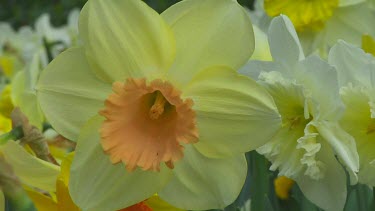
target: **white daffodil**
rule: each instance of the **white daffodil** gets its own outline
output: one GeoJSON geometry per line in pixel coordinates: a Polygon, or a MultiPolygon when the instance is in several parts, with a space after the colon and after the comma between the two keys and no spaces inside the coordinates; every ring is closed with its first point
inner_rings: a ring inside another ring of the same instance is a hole
{"type": "Polygon", "coordinates": [[[360,160],[360,167],[358,177],[360,183],[366,184],[371,186],[375,186],[375,145],[374,141],[375,137],[375,103],[375,58],[371,55],[366,53],[361,49],[355,46],[349,44],[343,41],[341,41],[333,47],[329,54],[329,63],[335,66],[338,70],[339,82],[341,88],[340,93],[342,100],[346,107],[344,115],[340,122],[343,128],[355,138],[360,160]]]}
{"type": "Polygon", "coordinates": [[[272,59],[272,58],[269,47],[268,41],[267,34],[261,30],[258,26],[254,25],[253,26],[254,33],[255,39],[255,43],[256,43],[253,55],[252,54],[251,59],[256,60],[271,61],[272,59]]]}
{"type": "Polygon", "coordinates": [[[319,52],[325,58],[328,52],[327,50],[334,45],[339,38],[354,44],[360,46],[363,34],[375,35],[375,27],[372,26],[375,19],[375,11],[371,1],[361,0],[317,0],[313,1],[299,0],[260,0],[256,8],[256,12],[252,12],[252,16],[255,24],[263,28],[269,24],[271,18],[283,14],[288,16],[294,24],[300,38],[305,53],[319,52]]]}
{"type": "Polygon", "coordinates": [[[274,62],[251,61],[239,71],[254,78],[267,89],[274,99],[282,118],[282,126],[272,140],[256,150],[272,162],[271,170],[279,170],[279,174],[295,180],[306,197],[320,207],[326,210],[342,210],[346,200],[346,174],[336,156],[347,169],[351,177],[351,184],[357,183],[356,173],[359,167],[358,156],[354,139],[341,128],[338,121],[344,108],[339,96],[339,89],[336,70],[326,62],[315,56],[305,58],[295,30],[292,23],[287,16],[282,15],[271,22],[268,33],[271,52],[274,62]]]}
{"type": "Polygon", "coordinates": [[[30,26],[25,26],[21,27],[17,32],[8,24],[10,23],[0,22],[0,53],[3,54],[7,53],[16,56],[26,65],[30,63],[35,53],[38,53],[44,57],[41,57],[41,61],[45,66],[47,63],[47,58],[44,47],[42,39],[38,35],[30,26]]]}
{"type": "Polygon", "coordinates": [[[78,24],[79,10],[75,9],[69,13],[68,20],[68,24],[63,26],[58,27],[54,27],[51,23],[50,19],[50,15],[46,13],[41,15],[35,22],[35,28],[36,32],[40,38],[45,40],[48,44],[53,44],[51,50],[53,55],[51,56],[56,57],[60,53],[67,48],[77,44],[78,30],[78,24]]]}

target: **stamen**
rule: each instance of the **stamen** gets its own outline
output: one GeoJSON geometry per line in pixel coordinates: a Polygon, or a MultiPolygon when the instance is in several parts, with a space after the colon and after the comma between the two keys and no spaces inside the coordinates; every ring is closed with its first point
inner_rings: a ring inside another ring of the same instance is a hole
{"type": "Polygon", "coordinates": [[[155,101],[150,110],[149,113],[150,118],[154,120],[158,119],[164,112],[165,104],[166,106],[167,101],[160,91],[157,91],[156,93],[156,97],[155,101]]]}

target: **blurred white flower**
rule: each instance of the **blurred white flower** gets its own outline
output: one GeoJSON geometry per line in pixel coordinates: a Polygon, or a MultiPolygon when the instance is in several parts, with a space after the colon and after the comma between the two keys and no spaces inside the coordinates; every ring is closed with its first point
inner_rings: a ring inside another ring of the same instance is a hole
{"type": "Polygon", "coordinates": [[[316,56],[305,57],[293,25],[287,16],[282,15],[271,22],[268,34],[271,53],[274,62],[250,61],[240,72],[255,79],[268,90],[273,97],[281,115],[283,123],[279,131],[270,142],[256,150],[272,162],[271,170],[278,170],[280,175],[286,176],[296,181],[306,197],[315,204],[326,210],[343,210],[346,200],[346,173],[336,158],[336,155],[349,172],[351,184],[356,184],[359,165],[358,156],[354,139],[342,129],[338,123],[344,108],[339,96],[339,89],[336,70],[326,62],[316,56]]]}
{"type": "Polygon", "coordinates": [[[341,98],[345,104],[346,108],[344,115],[340,122],[343,128],[355,138],[357,145],[358,152],[360,160],[360,170],[358,176],[360,183],[366,184],[371,186],[375,186],[375,106],[375,58],[371,55],[366,53],[361,49],[355,46],[342,41],[341,41],[333,47],[329,54],[329,63],[335,66],[338,71],[341,98]]]}

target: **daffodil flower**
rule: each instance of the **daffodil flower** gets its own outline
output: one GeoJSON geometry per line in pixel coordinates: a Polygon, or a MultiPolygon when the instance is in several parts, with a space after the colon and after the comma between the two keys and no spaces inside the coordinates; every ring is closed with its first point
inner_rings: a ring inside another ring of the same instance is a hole
{"type": "Polygon", "coordinates": [[[29,65],[23,70],[18,72],[14,77],[12,81],[11,88],[11,98],[12,102],[15,106],[20,108],[22,112],[26,115],[30,123],[40,129],[42,128],[43,123],[45,119],[37,100],[35,87],[41,70],[40,65],[40,54],[35,53],[29,65]]]}
{"type": "Polygon", "coordinates": [[[77,40],[78,32],[77,28],[78,26],[78,20],[79,10],[75,9],[70,12],[68,16],[68,24],[63,26],[57,27],[53,27],[50,21],[50,15],[47,13],[42,14],[35,22],[35,31],[41,39],[45,39],[49,43],[55,43],[51,48],[52,57],[56,57],[60,53],[67,48],[77,44],[77,40]]]}
{"type": "Polygon", "coordinates": [[[42,73],[37,86],[37,96],[43,111],[55,130],[69,139],[78,141],[76,152],[71,171],[70,192],[75,203],[84,210],[115,210],[135,204],[148,198],[156,193],[164,200],[177,208],[198,210],[224,207],[234,201],[243,186],[246,176],[246,161],[243,153],[259,147],[271,138],[280,125],[280,117],[272,97],[252,79],[237,74],[235,70],[243,65],[249,58],[254,48],[254,40],[251,22],[245,10],[234,0],[187,0],[176,4],[159,15],[140,0],[115,1],[89,0],[81,11],[79,29],[84,46],[67,50],[55,59],[42,73]]]}
{"type": "Polygon", "coordinates": [[[336,155],[349,172],[352,185],[357,182],[356,172],[358,172],[359,162],[354,139],[341,128],[338,122],[342,114],[343,104],[340,100],[337,74],[334,68],[316,56],[305,57],[303,51],[292,23],[287,16],[281,16],[272,20],[268,33],[271,52],[274,62],[249,61],[251,62],[239,71],[254,78],[267,89],[274,99],[282,118],[282,127],[270,142],[256,150],[272,162],[270,169],[279,171],[280,176],[286,176],[296,181],[304,194],[309,200],[325,210],[342,210],[346,200],[346,173],[335,157],[336,155]]]}
{"type": "Polygon", "coordinates": [[[375,56],[375,39],[372,37],[368,35],[363,35],[362,38],[362,48],[366,53],[370,53],[375,56]]]}
{"type": "Polygon", "coordinates": [[[50,193],[54,196],[48,196],[34,189],[30,188],[26,189],[29,196],[33,201],[36,208],[40,211],[62,211],[66,210],[73,211],[81,211],[74,203],[71,199],[68,188],[70,167],[74,153],[72,153],[67,155],[61,164],[60,172],[57,177],[52,177],[57,180],[55,180],[56,193],[50,193]]]}
{"type": "Polygon", "coordinates": [[[270,61],[272,60],[272,58],[269,47],[268,41],[267,34],[261,30],[258,26],[254,25],[253,24],[253,28],[255,37],[255,43],[256,43],[253,55],[252,54],[251,59],[257,60],[270,61]]]}
{"type": "Polygon", "coordinates": [[[9,141],[0,147],[1,152],[6,160],[12,167],[15,173],[22,183],[31,187],[36,187],[43,190],[51,192],[56,192],[56,179],[60,172],[60,167],[47,162],[40,159],[34,156],[27,152],[24,148],[14,141],[9,141]]]}
{"type": "Polygon", "coordinates": [[[289,178],[284,176],[280,176],[274,179],[274,185],[275,193],[279,199],[285,200],[289,199],[290,194],[290,190],[291,190],[295,182],[289,178]]]}
{"type": "Polygon", "coordinates": [[[375,146],[374,142],[375,134],[374,108],[375,96],[375,59],[372,55],[365,53],[362,49],[342,41],[341,41],[333,47],[329,54],[329,63],[335,66],[338,71],[340,86],[340,95],[346,107],[345,112],[340,122],[344,129],[355,138],[357,145],[358,152],[360,160],[360,170],[358,176],[360,183],[366,184],[371,186],[375,186],[375,146]]]}
{"type": "Polygon", "coordinates": [[[264,26],[268,25],[270,18],[283,14],[289,17],[296,28],[305,52],[309,54],[316,51],[322,55],[320,56],[326,57],[328,52],[327,49],[335,44],[338,39],[342,39],[346,41],[360,46],[362,35],[367,34],[375,37],[375,29],[373,26],[373,21],[375,18],[375,11],[370,2],[365,0],[317,0],[313,1],[305,0],[263,0],[258,3],[257,10],[262,12],[252,16],[256,18],[255,25],[264,26]]]}

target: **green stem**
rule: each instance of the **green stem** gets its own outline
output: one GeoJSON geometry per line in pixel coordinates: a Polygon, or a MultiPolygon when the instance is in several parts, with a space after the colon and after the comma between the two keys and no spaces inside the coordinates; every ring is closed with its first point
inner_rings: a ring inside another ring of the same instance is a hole
{"type": "Polygon", "coordinates": [[[22,138],[24,136],[22,126],[18,126],[18,127],[13,128],[10,132],[0,135],[0,145],[2,145],[6,143],[10,140],[18,140],[22,138]]]}

